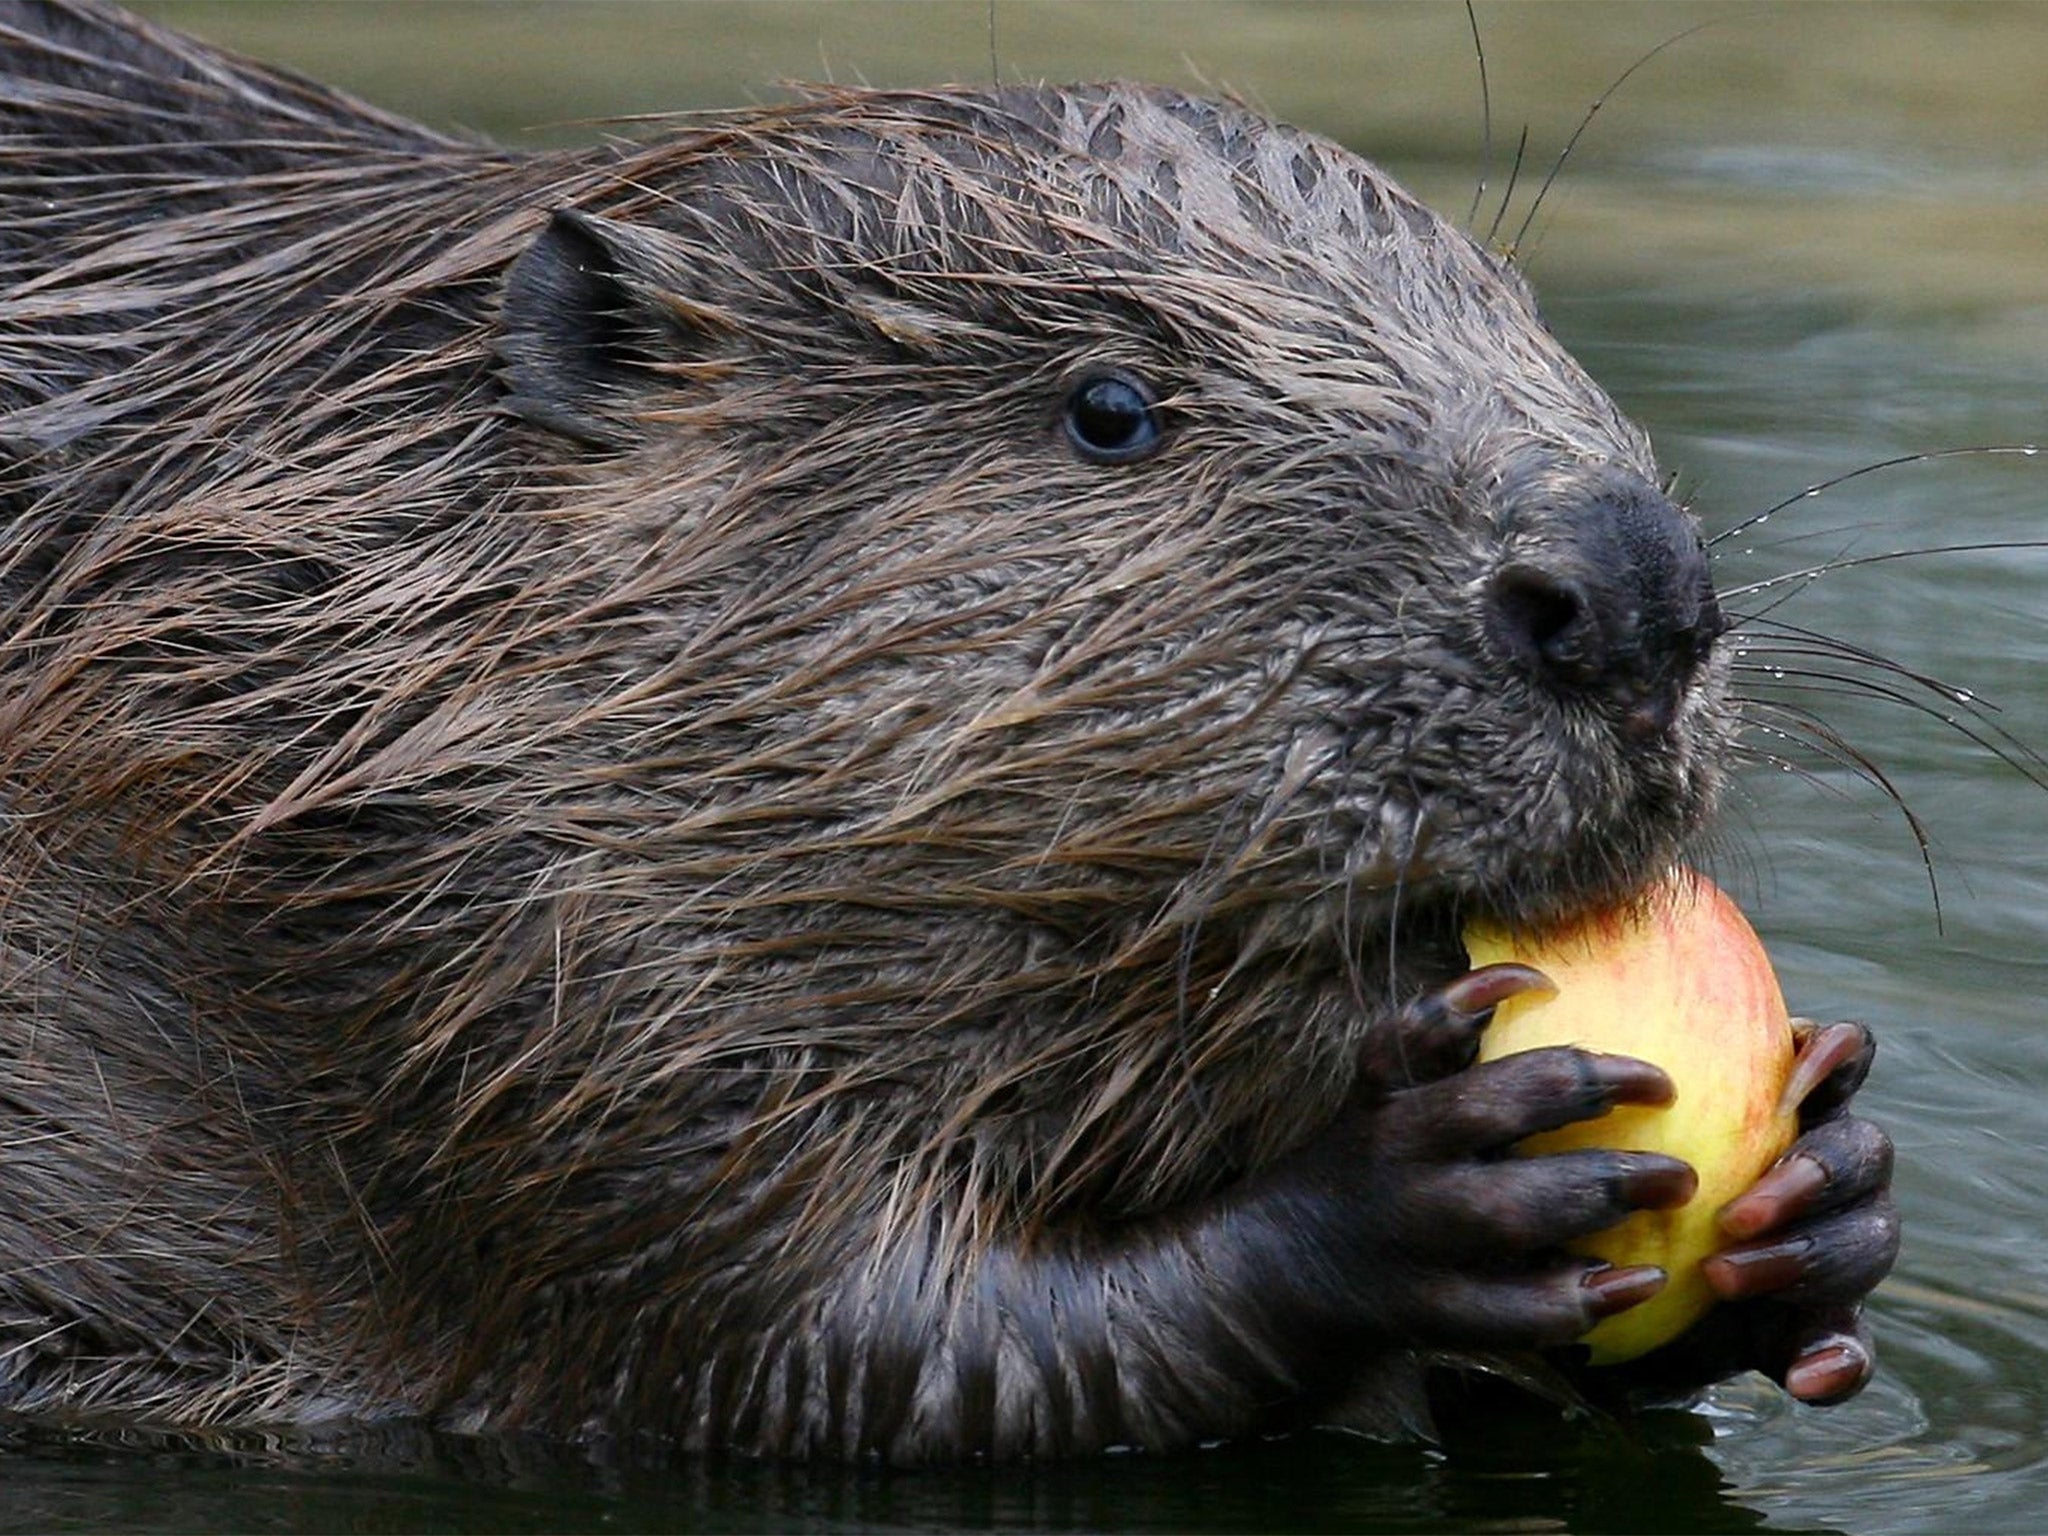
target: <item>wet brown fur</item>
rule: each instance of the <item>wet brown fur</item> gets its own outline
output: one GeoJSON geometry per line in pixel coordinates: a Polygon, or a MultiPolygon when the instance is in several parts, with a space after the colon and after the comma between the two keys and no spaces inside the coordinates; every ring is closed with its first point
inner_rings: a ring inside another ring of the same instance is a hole
{"type": "Polygon", "coordinates": [[[527,155],[441,137],[94,7],[0,9],[0,925],[0,1404],[204,1421],[424,1412],[451,1424],[664,1433],[686,1444],[902,1455],[1195,1439],[1259,1419],[1200,1368],[1101,1422],[1072,1316],[1040,1333],[987,1312],[1016,1254],[1077,1254],[1270,1165],[1338,1111],[1371,1023],[1456,958],[1444,940],[1467,905],[1527,916],[1629,888],[1671,857],[1708,811],[1730,728],[1715,672],[1660,741],[1627,740],[1604,705],[1560,703],[1520,677],[1487,638],[1475,597],[1503,562],[1544,545],[1590,478],[1655,479],[1646,445],[1539,325],[1520,280],[1343,150],[1239,111],[1133,87],[815,94],[793,104],[677,125],[649,144],[527,155]],[[623,307],[592,351],[506,309],[507,274],[566,208],[603,220],[623,307]],[[1168,382],[1173,448],[1138,466],[1080,463],[1056,428],[1076,372],[1109,364],[1168,382]]]}

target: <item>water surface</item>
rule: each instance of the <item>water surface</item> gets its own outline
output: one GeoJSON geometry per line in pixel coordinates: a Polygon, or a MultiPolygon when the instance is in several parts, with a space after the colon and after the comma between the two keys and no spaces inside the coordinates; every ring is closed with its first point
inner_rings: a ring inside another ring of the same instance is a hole
{"type": "MultiPolygon", "coordinates": [[[[1824,691],[1804,697],[1889,776],[1931,839],[1926,859],[1900,810],[1849,771],[1811,758],[1749,774],[1707,862],[1754,914],[1800,1012],[1869,1021],[1884,1046],[1865,1104],[1896,1136],[1909,1239],[1897,1276],[1875,1300],[1884,1374],[1859,1400],[1827,1413],[1795,1408],[1759,1382],[1731,1383],[1702,1408],[1613,1426],[1507,1416],[1488,1434],[1429,1451],[1322,1436],[1167,1460],[1121,1458],[1050,1470],[919,1474],[636,1465],[526,1444],[399,1435],[327,1440],[20,1431],[0,1443],[0,1527],[19,1529],[1129,1529],[2034,1531],[2048,1502],[2048,1109],[2048,796],[1938,717],[2048,747],[2048,554],[2006,549],[1875,564],[1756,594],[1785,619],[1865,646],[1985,700],[1908,708],[1824,691]]],[[[1494,153],[1485,158],[1471,46],[1456,6],[1047,6],[1006,1],[996,9],[995,67],[1009,77],[1141,76],[1238,93],[1379,158],[1440,207],[1463,213],[1486,164],[1485,226],[1525,122],[1532,150],[1502,237],[1519,230],[1531,190],[1589,105],[1642,54],[1698,20],[1714,23],[1651,60],[1605,104],[1520,246],[1555,327],[1655,440],[1710,528],[1727,528],[1811,484],[1896,455],[2048,437],[2048,9],[2025,6],[1481,7],[1494,94],[1494,153]]],[[[590,135],[607,115],[767,100],[790,77],[905,83],[990,76],[985,5],[382,6],[160,4],[153,11],[438,122],[551,143],[590,135]]],[[[2048,460],[1977,456],[1871,474],[1791,507],[1720,547],[1723,586],[1898,548],[2048,538],[2048,460]]]]}

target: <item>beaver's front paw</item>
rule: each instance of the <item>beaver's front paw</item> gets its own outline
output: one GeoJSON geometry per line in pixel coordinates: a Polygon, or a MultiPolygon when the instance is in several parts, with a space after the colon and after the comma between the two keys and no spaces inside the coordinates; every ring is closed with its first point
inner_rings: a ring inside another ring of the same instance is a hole
{"type": "Polygon", "coordinates": [[[1881,1128],[1848,1113],[1849,1101],[1870,1070],[1875,1042],[1863,1026],[1793,1021],[1799,1054],[1785,1096],[1799,1106],[1802,1134],[1785,1155],[1720,1213],[1719,1224],[1732,1243],[1704,1262],[1702,1271],[1723,1302],[1689,1334],[1631,1367],[1632,1385],[1653,1390],[1686,1389],[1748,1369],[1763,1369],[1802,1401],[1827,1405],[1859,1391],[1874,1371],[1874,1348],[1862,1314],[1862,1300],[1891,1269],[1899,1247],[1899,1219],[1890,1194],[1893,1146],[1881,1128]]]}
{"type": "Polygon", "coordinates": [[[1485,1021],[1499,1001],[1543,982],[1525,966],[1492,966],[1465,975],[1386,1022],[1371,1042],[1359,1102],[1297,1162],[1293,1175],[1321,1195],[1313,1203],[1340,1262],[1371,1287],[1366,1296],[1382,1336],[1394,1343],[1452,1349],[1534,1347],[1569,1342],[1603,1317],[1638,1303],[1662,1288],[1666,1277],[1657,1267],[1616,1267],[1563,1254],[1565,1242],[1619,1222],[1633,1211],[1681,1205],[1697,1187],[1694,1172],[1678,1159],[1642,1152],[1587,1150],[1524,1160],[1507,1155],[1527,1135],[1602,1115],[1618,1104],[1667,1104],[1674,1090],[1663,1070],[1635,1059],[1553,1047],[1468,1066],[1485,1021]]]}

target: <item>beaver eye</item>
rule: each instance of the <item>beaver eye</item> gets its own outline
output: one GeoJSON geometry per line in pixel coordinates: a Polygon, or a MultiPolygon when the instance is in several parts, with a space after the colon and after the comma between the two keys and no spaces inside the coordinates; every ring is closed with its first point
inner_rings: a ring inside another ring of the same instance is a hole
{"type": "Polygon", "coordinates": [[[1063,418],[1067,437],[1084,458],[1103,463],[1125,463],[1144,457],[1157,449],[1163,436],[1156,396],[1143,381],[1126,373],[1094,375],[1080,382],[1067,397],[1063,418]]]}

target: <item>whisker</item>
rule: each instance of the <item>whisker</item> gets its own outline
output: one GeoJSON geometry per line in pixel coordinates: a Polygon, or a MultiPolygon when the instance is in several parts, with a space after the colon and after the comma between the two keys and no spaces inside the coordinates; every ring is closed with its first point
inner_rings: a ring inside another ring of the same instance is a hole
{"type": "Polygon", "coordinates": [[[1778,618],[1746,615],[1737,617],[1734,637],[1739,654],[1780,654],[1827,655],[1864,664],[1892,674],[1967,707],[1976,713],[1999,712],[1997,703],[1980,698],[1972,691],[1902,664],[1892,658],[1849,641],[1778,618]],[[1758,634],[1741,627],[1760,622],[1768,626],[1767,632],[1758,634]]]}
{"type": "Polygon", "coordinates": [[[1734,746],[1734,762],[1746,769],[1769,769],[1795,777],[1801,784],[1846,805],[1858,803],[1854,788],[1822,770],[1828,765],[1843,770],[1857,783],[1884,791],[1885,783],[1869,775],[1862,764],[1819,737],[1811,727],[1825,724],[1825,718],[1787,701],[1770,701],[1747,696],[1736,701],[1743,709],[1744,738],[1734,746]],[[1763,735],[1784,743],[1783,749],[1757,744],[1751,733],[1763,735]]]}
{"type": "MultiPolygon", "coordinates": [[[[1797,777],[1806,785],[1846,803],[1853,798],[1849,790],[1821,773],[1808,760],[1743,741],[1733,749],[1734,760],[1744,768],[1777,770],[1797,777]]],[[[1793,743],[1809,752],[1854,772],[1854,765],[1837,759],[1820,743],[1803,734],[1766,724],[1760,719],[1749,718],[1744,722],[1748,728],[1793,743]]],[[[1754,700],[1746,700],[1750,704],[1759,704],[1754,700]]]]}
{"type": "Polygon", "coordinates": [[[1491,101],[1486,58],[1476,13],[1475,0],[1465,0],[1465,9],[1474,47],[1478,71],[1482,111],[1482,143],[1478,179],[1463,226],[1469,235],[1475,222],[1490,177],[1493,147],[1491,101]]]}
{"type": "Polygon", "coordinates": [[[1925,462],[1980,455],[2009,455],[2036,457],[2042,450],[2038,444],[1988,444],[1918,452],[1884,459],[1812,484],[1755,514],[1708,538],[1705,543],[1710,550],[1727,539],[1760,525],[1771,517],[1800,501],[1815,498],[1841,485],[1878,472],[1925,462]]]}
{"type": "Polygon", "coordinates": [[[1843,567],[1844,562],[1854,558],[1849,552],[1850,544],[1846,543],[1839,546],[1834,556],[1814,567],[1809,567],[1802,580],[1799,572],[1783,572],[1768,580],[1734,587],[1718,594],[1724,600],[1738,598],[1774,584],[1782,577],[1787,584],[1784,589],[1772,597],[1767,604],[1750,615],[1751,621],[1762,621],[1805,591],[1825,573],[1843,567]]]}
{"type": "MultiPolygon", "coordinates": [[[[1802,590],[1813,581],[1838,571],[1931,556],[2048,548],[2048,540],[1992,540],[1925,546],[1843,558],[1786,572],[1729,588],[1719,594],[1723,601],[1738,598],[1796,581],[1802,590]]],[[[1773,605],[1786,600],[1781,596],[1773,605]]]]}
{"type": "Polygon", "coordinates": [[[1500,226],[1508,211],[1525,162],[1529,139],[1529,129],[1525,124],[1519,135],[1506,186],[1488,229],[1485,243],[1490,248],[1496,245],[1500,226]]]}
{"type": "Polygon", "coordinates": [[[1892,703],[1939,721],[2038,786],[2048,790],[2048,768],[2037,753],[2001,730],[1981,729],[1954,716],[1946,714],[1904,690],[1887,687],[1873,679],[1852,674],[1834,673],[1814,668],[1770,669],[1766,675],[1773,681],[1789,681],[1804,691],[1841,697],[1867,697],[1892,703]]]}
{"type": "Polygon", "coordinates": [[[1808,743],[1830,760],[1850,769],[1868,783],[1879,789],[1897,810],[1913,837],[1930,889],[1937,932],[1943,931],[1941,894],[1932,855],[1932,841],[1926,827],[1891,777],[1867,754],[1849,742],[1836,729],[1811,711],[1791,702],[1738,696],[1737,703],[1746,710],[1763,710],[1799,729],[1786,733],[1808,743]]]}
{"type": "Polygon", "coordinates": [[[1634,75],[1660,54],[1684,39],[1731,18],[1715,17],[1699,23],[1667,38],[1643,54],[1625,69],[1589,106],[1564,146],[1538,190],[1509,248],[1511,254],[1520,249],[1550,190],[1584,134],[1607,101],[1634,75]]]}

